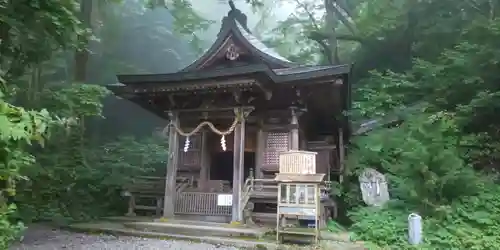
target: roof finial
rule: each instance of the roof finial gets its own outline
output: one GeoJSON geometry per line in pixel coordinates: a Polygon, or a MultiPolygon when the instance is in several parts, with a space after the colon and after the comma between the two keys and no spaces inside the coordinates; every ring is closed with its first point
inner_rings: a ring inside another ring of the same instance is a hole
{"type": "Polygon", "coordinates": [[[238,9],[236,8],[234,3],[233,0],[229,0],[228,2],[231,9],[226,16],[233,19],[239,23],[247,32],[251,33],[247,26],[247,16],[238,9]]]}
{"type": "Polygon", "coordinates": [[[233,0],[229,0],[229,5],[231,9],[232,10],[236,10],[236,8],[234,4],[233,0]]]}

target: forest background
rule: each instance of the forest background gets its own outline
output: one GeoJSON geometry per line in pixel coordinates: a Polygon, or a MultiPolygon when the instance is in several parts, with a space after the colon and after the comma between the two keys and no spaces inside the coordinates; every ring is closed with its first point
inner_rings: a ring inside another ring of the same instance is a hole
{"type": "MultiPolygon", "coordinates": [[[[349,114],[355,128],[360,121],[377,119],[380,125],[365,135],[355,137],[350,145],[345,182],[336,186],[338,199],[342,205],[342,217],[331,230],[348,229],[354,238],[381,247],[406,249],[406,217],[411,212],[418,212],[424,217],[425,249],[500,249],[500,199],[496,173],[500,159],[500,118],[494,113],[500,111],[500,16],[500,4],[493,0],[321,0],[242,0],[235,3],[247,13],[255,35],[293,61],[305,63],[353,63],[353,106],[349,114]],[[392,200],[384,208],[374,209],[363,205],[356,176],[367,167],[378,169],[387,176],[392,200]],[[385,118],[403,117],[406,121],[397,127],[383,127],[385,118]]],[[[4,183],[0,205],[0,248],[5,249],[23,229],[22,223],[45,221],[64,223],[123,213],[125,205],[120,193],[122,186],[136,175],[164,175],[167,144],[153,132],[167,123],[128,102],[113,97],[103,86],[116,81],[115,75],[121,73],[164,73],[176,71],[194,60],[214,39],[222,17],[217,9],[228,8],[226,1],[150,0],[0,0],[0,180],[4,183]],[[13,197],[16,205],[8,204],[4,197],[13,197]]]]}

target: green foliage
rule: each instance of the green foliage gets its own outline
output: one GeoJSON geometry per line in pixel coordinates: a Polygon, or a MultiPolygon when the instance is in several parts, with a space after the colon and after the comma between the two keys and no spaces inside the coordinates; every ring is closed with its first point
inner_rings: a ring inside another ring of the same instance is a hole
{"type": "Polygon", "coordinates": [[[65,141],[61,141],[56,145],[50,144],[46,147],[56,153],[44,153],[37,156],[39,167],[26,169],[23,173],[29,180],[19,184],[20,193],[16,198],[19,204],[20,213],[25,220],[55,220],[63,223],[69,220],[84,220],[112,214],[123,214],[126,207],[126,202],[120,195],[122,188],[136,176],[157,174],[165,169],[165,156],[166,148],[163,141],[156,139],[147,139],[141,140],[131,137],[124,137],[97,147],[89,144],[80,145],[73,142],[80,143],[78,135],[75,139],[71,133],[65,141]],[[63,151],[62,147],[68,149],[63,151]]]}
{"type": "Polygon", "coordinates": [[[333,220],[329,220],[327,224],[328,231],[333,232],[346,232],[346,228],[340,224],[333,220]]]}
{"type": "MultiPolygon", "coordinates": [[[[373,71],[368,78],[362,79],[356,93],[357,102],[351,116],[365,118],[388,114],[396,108],[403,108],[416,102],[423,103],[420,113],[410,118],[398,127],[374,130],[366,136],[355,139],[355,146],[349,157],[348,180],[340,186],[339,194],[350,209],[349,216],[352,222],[350,229],[355,238],[373,243],[379,247],[402,249],[415,249],[407,245],[407,215],[416,211],[424,217],[424,244],[418,249],[499,249],[500,243],[498,208],[498,188],[496,184],[498,160],[498,128],[500,124],[494,110],[498,110],[498,70],[498,49],[495,42],[498,38],[498,18],[485,19],[473,11],[461,17],[475,19],[466,25],[460,20],[454,20],[454,25],[460,25],[464,29],[448,30],[449,38],[445,41],[441,41],[419,58],[413,58],[413,66],[401,73],[373,71]],[[356,176],[367,167],[374,168],[385,174],[388,180],[392,201],[382,208],[369,208],[362,204],[356,176]],[[447,42],[447,48],[438,48],[447,42]]],[[[395,18],[393,26],[384,24],[383,29],[374,27],[374,31],[380,35],[390,30],[394,32],[402,23],[395,18]]],[[[425,37],[418,40],[415,52],[424,47],[430,48],[432,42],[425,37]]],[[[414,30],[425,33],[438,27],[414,30]]],[[[445,6],[451,14],[456,6],[445,6]]],[[[450,20],[435,23],[450,25],[450,20]]],[[[395,11],[395,16],[400,15],[401,11],[395,11]]],[[[435,37],[432,32],[425,34],[435,37]]],[[[429,5],[437,5],[430,0],[429,5]]],[[[429,8],[422,3],[421,8],[429,8]]]]}
{"type": "Polygon", "coordinates": [[[195,32],[200,31],[204,31],[208,29],[210,25],[214,23],[213,21],[207,20],[201,16],[193,10],[191,1],[185,0],[149,0],[148,3],[149,7],[155,7],[160,6],[169,9],[171,14],[175,18],[173,23],[174,27],[173,31],[174,31],[188,38],[191,45],[199,54],[203,51],[202,41],[199,37],[195,32]]]}
{"type": "Polygon", "coordinates": [[[81,118],[97,116],[102,116],[102,110],[103,106],[101,100],[111,92],[105,88],[98,85],[75,83],[74,84],[62,85],[55,85],[42,90],[40,101],[40,106],[49,107],[52,113],[62,117],[72,117],[81,118]]]}
{"type": "Polygon", "coordinates": [[[20,232],[22,225],[12,224],[13,217],[27,221],[49,219],[53,220],[84,219],[116,212],[125,207],[119,193],[121,186],[129,181],[131,176],[150,173],[156,167],[150,164],[164,161],[163,157],[158,158],[166,149],[159,142],[128,139],[100,146],[91,144],[85,127],[93,117],[102,117],[102,99],[110,93],[102,86],[71,82],[70,68],[66,65],[74,63],[67,59],[69,53],[88,45],[89,30],[85,29],[78,17],[80,11],[78,1],[67,1],[44,1],[42,5],[37,1],[0,1],[0,36],[2,41],[0,48],[2,70],[0,74],[0,223],[0,248],[4,249],[20,232]],[[143,165],[134,165],[137,161],[121,166],[119,162],[136,157],[140,153],[144,160],[143,165]],[[13,197],[18,209],[11,203],[13,197]],[[122,153],[133,153],[127,156],[122,153]]]}
{"type": "Polygon", "coordinates": [[[16,181],[24,177],[21,173],[22,169],[33,166],[35,159],[33,155],[25,149],[36,143],[43,145],[49,134],[50,127],[55,123],[66,123],[66,121],[53,117],[44,109],[40,111],[26,110],[22,107],[14,106],[7,102],[13,100],[11,91],[16,90],[16,85],[29,68],[50,58],[53,52],[61,48],[77,48],[77,34],[82,34],[86,32],[81,26],[76,14],[77,8],[77,1],[44,1],[42,5],[37,1],[9,1],[1,0],[0,5],[0,36],[2,41],[0,47],[2,69],[0,73],[0,182],[0,248],[5,249],[8,243],[12,241],[22,228],[23,226],[9,223],[9,217],[13,214],[15,206],[6,205],[7,196],[15,196],[16,181]]]}
{"type": "Polygon", "coordinates": [[[42,5],[39,1],[34,0],[22,1],[14,1],[0,0],[0,26],[2,41],[0,48],[0,53],[2,57],[0,61],[3,71],[1,76],[12,84],[11,80],[23,75],[25,71],[30,65],[44,61],[49,59],[55,50],[59,50],[61,46],[65,48],[75,48],[79,46],[76,35],[88,33],[82,26],[76,15],[78,10],[78,1],[72,0],[52,0],[44,1],[42,5]]]}
{"type": "Polygon", "coordinates": [[[349,175],[354,178],[365,168],[374,168],[384,173],[390,186],[391,199],[395,200],[383,208],[368,208],[359,203],[359,189],[347,189],[345,193],[353,208],[349,218],[354,222],[350,229],[358,239],[374,243],[382,247],[389,247],[407,248],[407,217],[410,212],[417,212],[423,216],[425,224],[424,230],[426,247],[437,249],[495,249],[499,247],[500,232],[489,229],[499,227],[497,189],[492,178],[476,171],[463,160],[461,153],[459,132],[453,118],[445,113],[417,117],[396,128],[382,130],[359,139],[351,158],[349,175]]]}
{"type": "Polygon", "coordinates": [[[15,212],[15,205],[8,206],[5,204],[0,204],[0,249],[8,249],[8,247],[21,233],[24,229],[24,226],[22,222],[14,223],[9,223],[10,218],[15,212]]]}
{"type": "MultiPolygon", "coordinates": [[[[498,187],[491,185],[488,191],[475,196],[463,197],[453,202],[438,216],[423,216],[424,228],[424,244],[417,248],[420,249],[499,249],[500,235],[498,231],[499,224],[498,208],[499,204],[498,194],[498,187]]],[[[365,240],[379,247],[388,247],[400,249],[416,249],[407,245],[407,217],[410,211],[407,204],[390,204],[387,208],[380,209],[363,207],[352,211],[350,215],[355,222],[350,229],[354,232],[353,240],[365,240]]]]}
{"type": "Polygon", "coordinates": [[[94,173],[100,176],[94,176],[88,179],[96,180],[105,185],[112,186],[116,189],[122,188],[125,184],[129,183],[134,177],[138,176],[151,175],[160,176],[164,175],[166,163],[166,156],[168,148],[164,140],[156,138],[148,138],[140,140],[134,137],[126,136],[97,148],[92,150],[89,154],[89,161],[93,163],[94,167],[99,170],[94,173]]]}
{"type": "Polygon", "coordinates": [[[266,38],[268,43],[277,49],[282,55],[286,55],[292,61],[309,64],[337,64],[343,62],[347,62],[351,60],[352,52],[359,47],[361,40],[357,30],[357,25],[353,20],[353,14],[359,6],[359,1],[335,1],[331,0],[321,1],[301,0],[297,1],[279,1],[273,4],[279,8],[280,4],[295,5],[295,11],[288,16],[285,20],[279,21],[277,26],[272,30],[272,34],[267,34],[266,38]]]}
{"type": "Polygon", "coordinates": [[[23,177],[20,173],[20,169],[34,164],[34,157],[23,149],[33,143],[44,141],[50,126],[53,122],[47,111],[35,112],[37,111],[27,111],[22,108],[11,105],[7,103],[3,100],[4,95],[0,91],[0,182],[3,186],[0,186],[0,248],[5,248],[19,233],[22,228],[22,223],[18,224],[11,224],[8,220],[15,210],[15,206],[6,204],[7,197],[16,195],[15,189],[17,180],[23,177]]]}

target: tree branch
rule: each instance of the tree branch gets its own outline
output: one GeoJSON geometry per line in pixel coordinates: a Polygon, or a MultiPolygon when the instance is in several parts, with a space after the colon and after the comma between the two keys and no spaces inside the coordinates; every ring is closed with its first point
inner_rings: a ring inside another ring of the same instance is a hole
{"type": "MultiPolygon", "coordinates": [[[[336,37],[338,40],[351,41],[360,42],[358,43],[364,44],[365,42],[365,40],[359,36],[347,34],[337,34],[336,37]]],[[[318,31],[312,31],[309,35],[308,37],[313,40],[316,41],[319,39],[324,40],[328,39],[327,35],[318,31]]]]}

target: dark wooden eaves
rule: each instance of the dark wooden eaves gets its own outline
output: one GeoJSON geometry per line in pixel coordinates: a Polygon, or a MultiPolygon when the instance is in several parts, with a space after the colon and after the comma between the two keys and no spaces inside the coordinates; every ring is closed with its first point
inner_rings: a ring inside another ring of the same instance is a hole
{"type": "Polygon", "coordinates": [[[273,83],[292,83],[300,80],[345,75],[350,73],[350,65],[322,66],[304,66],[292,68],[270,69],[267,65],[261,64],[221,69],[217,69],[206,71],[182,72],[167,74],[128,75],[118,75],[118,82],[127,85],[137,85],[160,84],[164,85],[178,83],[188,84],[193,81],[225,78],[232,77],[256,75],[266,75],[273,83]]]}

